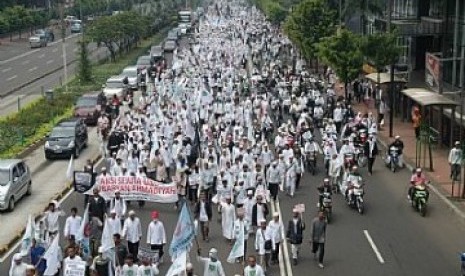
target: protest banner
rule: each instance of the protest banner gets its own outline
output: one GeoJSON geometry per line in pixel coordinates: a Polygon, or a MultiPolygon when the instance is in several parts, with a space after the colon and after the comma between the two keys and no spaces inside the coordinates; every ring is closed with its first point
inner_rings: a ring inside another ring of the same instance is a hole
{"type": "Polygon", "coordinates": [[[77,192],[82,193],[86,192],[91,189],[91,188],[94,184],[95,181],[94,174],[90,172],[78,171],[74,171],[74,180],[73,182],[74,186],[74,190],[77,192]]]}
{"type": "Polygon", "coordinates": [[[85,276],[86,268],[86,263],[85,261],[71,260],[66,260],[65,262],[65,266],[63,276],[85,276]]]}
{"type": "Polygon", "coordinates": [[[301,204],[303,203],[299,204],[298,204],[293,207],[298,211],[296,212],[303,213],[305,212],[305,204],[301,204]]]}
{"type": "MultiPolygon", "coordinates": [[[[107,200],[111,199],[115,196],[115,192],[119,191],[123,199],[131,201],[146,201],[162,203],[173,203],[178,201],[178,196],[176,183],[172,182],[167,184],[155,181],[145,177],[127,176],[110,176],[106,177],[100,177],[94,187],[99,188],[101,196],[107,200]]],[[[91,190],[85,193],[87,194],[91,194],[91,190]]]]}
{"type": "Polygon", "coordinates": [[[157,251],[152,250],[149,248],[141,246],[138,251],[138,259],[141,260],[149,260],[150,262],[154,264],[158,262],[159,260],[159,252],[157,251]]]}

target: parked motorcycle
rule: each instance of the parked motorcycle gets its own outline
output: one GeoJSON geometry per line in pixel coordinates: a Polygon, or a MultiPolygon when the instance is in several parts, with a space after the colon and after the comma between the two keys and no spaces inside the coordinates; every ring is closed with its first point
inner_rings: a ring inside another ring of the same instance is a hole
{"type": "Polygon", "coordinates": [[[395,172],[399,167],[399,148],[394,146],[391,146],[385,158],[385,162],[386,166],[390,168],[392,172],[395,172]]]}
{"type": "Polygon", "coordinates": [[[424,217],[426,215],[428,196],[429,198],[429,193],[427,189],[426,185],[418,185],[413,188],[413,197],[411,201],[412,205],[413,208],[420,213],[420,215],[424,217]]]}

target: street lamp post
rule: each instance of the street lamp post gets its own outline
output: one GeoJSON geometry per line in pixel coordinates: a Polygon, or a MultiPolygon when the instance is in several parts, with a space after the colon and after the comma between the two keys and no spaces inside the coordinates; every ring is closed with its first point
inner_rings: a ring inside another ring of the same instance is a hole
{"type": "MultiPolygon", "coordinates": [[[[394,63],[393,61],[390,65],[390,75],[389,96],[389,137],[393,137],[393,132],[394,110],[395,107],[394,102],[394,63]]],[[[388,5],[388,15],[387,30],[390,34],[391,31],[392,17],[392,11],[393,1],[389,0],[388,5]]]]}
{"type": "Polygon", "coordinates": [[[61,24],[62,44],[62,53],[63,61],[64,77],[65,83],[64,81],[65,87],[65,91],[68,92],[68,84],[67,86],[68,79],[67,64],[66,45],[66,28],[64,18],[64,0],[60,1],[60,14],[61,24]]]}

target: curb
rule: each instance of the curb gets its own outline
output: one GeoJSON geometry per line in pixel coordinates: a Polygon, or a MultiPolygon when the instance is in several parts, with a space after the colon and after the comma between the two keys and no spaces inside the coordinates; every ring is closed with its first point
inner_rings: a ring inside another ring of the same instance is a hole
{"type": "MultiPolygon", "coordinates": [[[[10,249],[14,248],[21,239],[25,231],[25,227],[21,228],[23,229],[18,230],[16,235],[9,241],[7,245],[0,247],[0,258],[4,256],[10,249]]],[[[50,201],[55,200],[59,201],[60,200],[73,188],[72,182],[68,181],[66,181],[64,189],[60,192],[54,195],[50,200],[50,201]]],[[[34,220],[34,222],[38,222],[41,218],[43,216],[43,212],[39,213],[39,214],[35,213],[33,214],[34,220]]],[[[90,159],[93,163],[97,163],[101,158],[102,157],[99,153],[98,155],[90,159]]],[[[47,210],[45,206],[44,211],[47,210]]]]}
{"type": "MultiPolygon", "coordinates": [[[[438,185],[435,181],[431,181],[432,185],[428,186],[431,191],[441,200],[457,215],[464,221],[465,219],[465,212],[463,211],[453,203],[442,193],[436,188],[436,185],[438,185]]],[[[408,158],[404,158],[404,162],[405,166],[408,170],[413,171],[415,168],[412,161],[408,158]]],[[[387,148],[387,143],[384,141],[380,139],[379,134],[377,140],[384,148],[387,148]]],[[[431,175],[427,172],[424,172],[429,176],[431,175]]],[[[430,180],[433,177],[429,177],[430,180]]]]}

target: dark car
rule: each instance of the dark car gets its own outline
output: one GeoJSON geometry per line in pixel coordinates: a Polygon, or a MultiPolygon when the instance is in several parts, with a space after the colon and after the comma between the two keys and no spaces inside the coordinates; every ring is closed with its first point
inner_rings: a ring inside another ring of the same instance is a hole
{"type": "Polygon", "coordinates": [[[88,136],[87,127],[83,119],[79,118],[72,118],[70,119],[64,120],[59,123],[52,129],[51,133],[47,136],[44,148],[45,156],[46,160],[59,157],[65,157],[69,158],[73,156],[78,159],[81,150],[87,146],[88,140],[88,136]]]}
{"type": "Polygon", "coordinates": [[[35,31],[35,34],[41,36],[41,37],[45,37],[47,42],[52,42],[56,39],[55,38],[53,31],[50,29],[39,29],[35,31]]]}
{"type": "Polygon", "coordinates": [[[101,112],[105,107],[105,98],[100,95],[100,92],[85,94],[78,99],[75,105],[74,110],[74,115],[75,117],[83,119],[87,125],[96,125],[101,112]]]}

